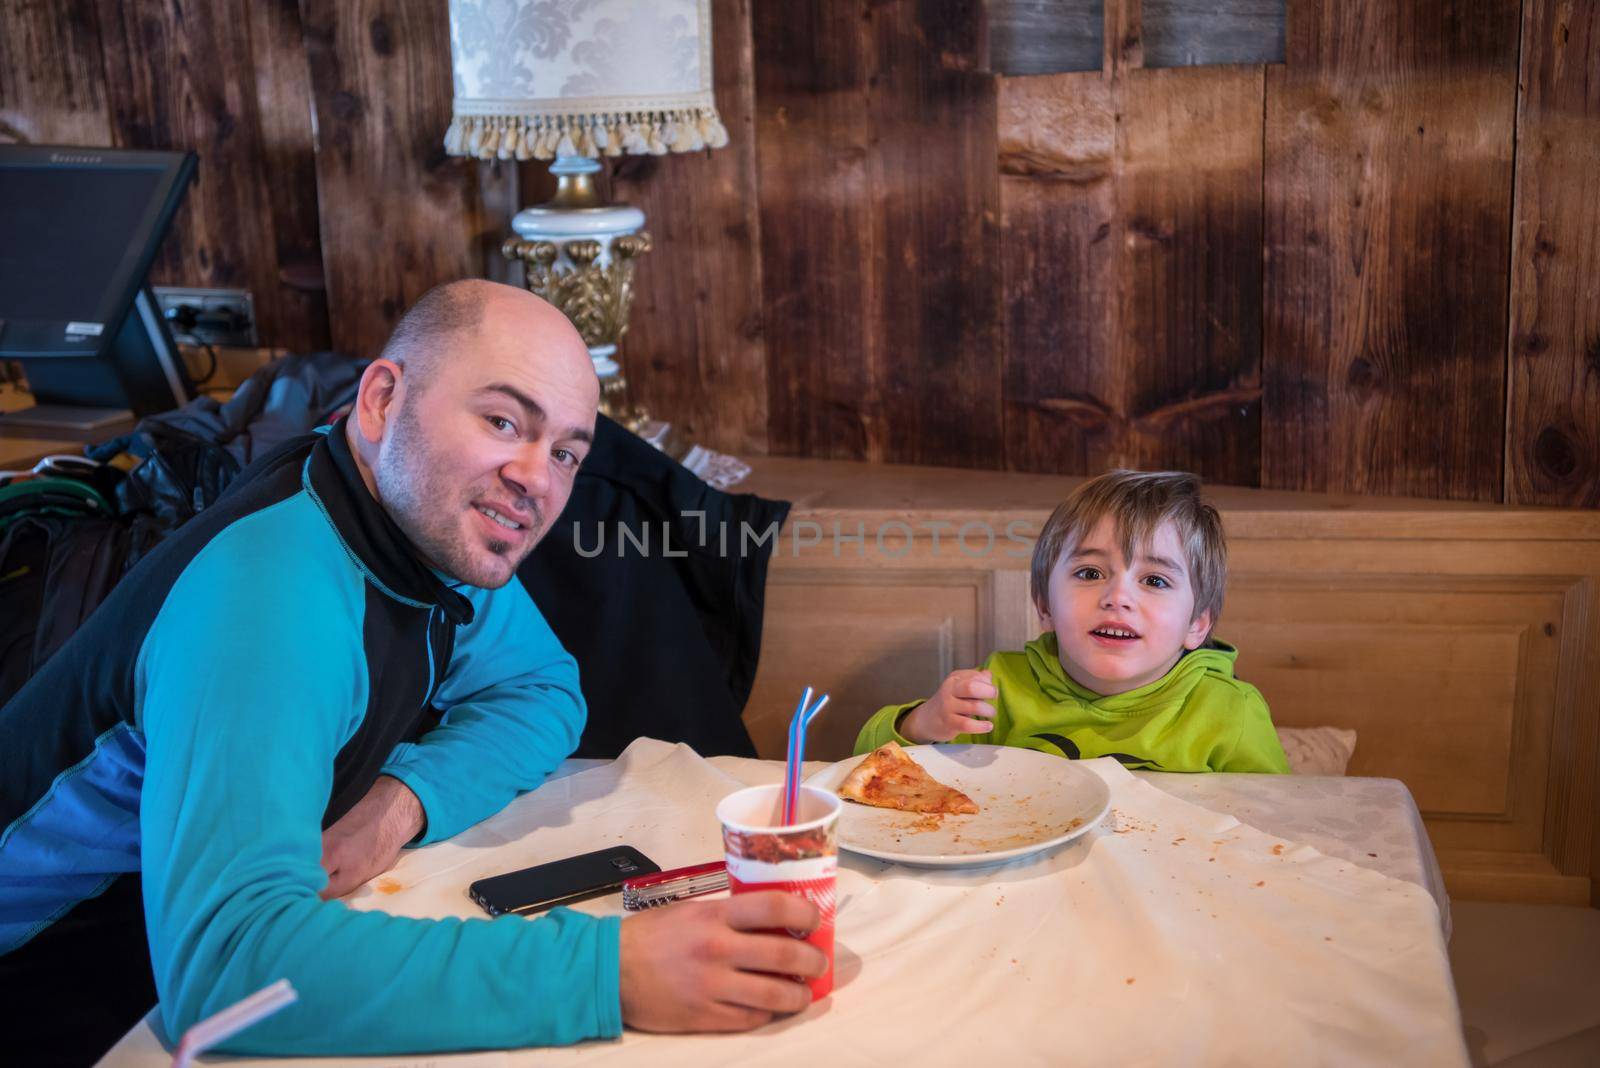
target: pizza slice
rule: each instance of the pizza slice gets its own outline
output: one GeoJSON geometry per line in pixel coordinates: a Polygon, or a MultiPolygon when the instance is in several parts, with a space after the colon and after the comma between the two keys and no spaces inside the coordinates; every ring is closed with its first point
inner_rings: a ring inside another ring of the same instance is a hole
{"type": "Polygon", "coordinates": [[[921,813],[948,814],[975,814],[980,810],[974,801],[962,792],[937,781],[892,740],[870,753],[846,778],[838,790],[841,797],[871,806],[921,813]]]}

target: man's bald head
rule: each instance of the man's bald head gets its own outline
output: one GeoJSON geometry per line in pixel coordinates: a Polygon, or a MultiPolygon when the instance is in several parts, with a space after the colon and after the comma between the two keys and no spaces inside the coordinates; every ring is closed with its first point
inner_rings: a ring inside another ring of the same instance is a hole
{"type": "Polygon", "coordinates": [[[582,342],[568,320],[557,309],[522,288],[480,279],[466,279],[438,285],[427,291],[400,319],[379,357],[401,365],[413,392],[425,389],[451,351],[471,342],[483,328],[503,326],[527,340],[547,340],[562,348],[582,347],[582,342]]]}

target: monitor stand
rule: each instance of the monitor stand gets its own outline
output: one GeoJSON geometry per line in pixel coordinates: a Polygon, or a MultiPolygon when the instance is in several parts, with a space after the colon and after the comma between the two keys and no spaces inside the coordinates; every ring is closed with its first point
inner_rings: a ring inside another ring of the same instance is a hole
{"type": "Polygon", "coordinates": [[[120,409],[49,404],[39,404],[0,415],[0,427],[43,429],[89,434],[122,423],[132,423],[135,414],[129,409],[120,409]]]}
{"type": "Polygon", "coordinates": [[[132,430],[137,421],[135,410],[147,414],[170,410],[186,403],[194,392],[168,327],[147,284],[139,289],[106,358],[20,358],[33,390],[34,405],[0,414],[0,431],[9,435],[13,428],[45,429],[86,439],[132,430]]]}

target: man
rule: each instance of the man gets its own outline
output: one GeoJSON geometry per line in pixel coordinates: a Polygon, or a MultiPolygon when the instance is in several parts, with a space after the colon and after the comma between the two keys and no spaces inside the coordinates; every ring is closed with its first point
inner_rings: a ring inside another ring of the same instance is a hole
{"type": "Polygon", "coordinates": [[[159,998],[168,1036],[282,976],[293,981],[301,1001],[240,1035],[228,1048],[243,1052],[352,1054],[561,1043],[617,1035],[623,1025],[664,1030],[747,1028],[806,1004],[806,988],[778,975],[819,975],[825,962],[814,948],[761,929],[814,927],[816,910],[790,895],[766,894],[648,914],[620,923],[560,910],[541,920],[420,921],[352,911],[332,900],[390,866],[403,845],[446,839],[534,787],[575,747],[585,716],[575,668],[519,584],[507,582],[563,507],[593,434],[598,389],[584,344],[559,312],[523,291],[480,281],[434,289],[409,312],[362,379],[355,411],[332,429],[274,452],[131,572],[83,628],[0,713],[0,1029],[8,1049],[68,1062],[92,1060],[159,998]]]}

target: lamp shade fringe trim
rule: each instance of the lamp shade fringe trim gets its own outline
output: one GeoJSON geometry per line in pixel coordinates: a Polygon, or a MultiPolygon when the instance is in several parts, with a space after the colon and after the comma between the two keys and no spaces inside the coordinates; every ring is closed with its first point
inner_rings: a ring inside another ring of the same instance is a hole
{"type": "Polygon", "coordinates": [[[559,155],[594,158],[630,154],[666,155],[727,146],[728,135],[715,109],[702,107],[661,111],[549,116],[537,115],[454,115],[443,144],[448,154],[482,159],[551,160],[559,155]]]}

